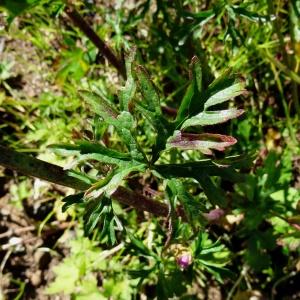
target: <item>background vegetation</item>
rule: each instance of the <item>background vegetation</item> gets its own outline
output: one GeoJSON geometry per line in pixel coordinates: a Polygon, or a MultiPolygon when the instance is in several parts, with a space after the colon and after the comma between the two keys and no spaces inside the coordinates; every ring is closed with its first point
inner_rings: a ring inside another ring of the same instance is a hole
{"type": "MultiPolygon", "coordinates": [[[[109,1],[3,0],[1,4],[0,27],[0,125],[2,166],[12,149],[65,168],[81,185],[74,189],[25,176],[8,168],[0,168],[0,299],[194,299],[299,299],[300,241],[300,177],[299,128],[300,0],[257,1],[221,0],[206,1],[180,0],[109,1]]],[[[43,169],[36,168],[36,177],[43,169]]],[[[58,175],[56,183],[64,182],[58,175]]]]}

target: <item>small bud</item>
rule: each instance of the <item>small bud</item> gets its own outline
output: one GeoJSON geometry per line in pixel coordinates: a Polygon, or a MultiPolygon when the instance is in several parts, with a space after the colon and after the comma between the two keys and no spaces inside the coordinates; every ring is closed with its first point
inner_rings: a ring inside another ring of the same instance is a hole
{"type": "Polygon", "coordinates": [[[188,268],[192,263],[192,256],[190,252],[183,252],[185,253],[181,253],[176,259],[176,261],[181,270],[184,270],[188,268]]]}
{"type": "Polygon", "coordinates": [[[212,222],[219,220],[225,213],[223,209],[221,209],[217,208],[212,210],[208,213],[203,213],[203,215],[207,221],[212,222]]]}

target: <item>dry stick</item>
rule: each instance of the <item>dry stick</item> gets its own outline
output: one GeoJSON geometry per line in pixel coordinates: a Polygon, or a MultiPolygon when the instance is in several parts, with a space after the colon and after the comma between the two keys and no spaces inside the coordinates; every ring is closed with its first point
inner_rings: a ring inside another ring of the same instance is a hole
{"type": "MultiPolygon", "coordinates": [[[[71,176],[68,171],[63,169],[63,168],[35,158],[25,154],[0,146],[0,165],[10,169],[15,170],[28,176],[35,177],[57,184],[69,187],[78,190],[85,190],[89,188],[89,184],[71,176]]],[[[110,196],[114,199],[119,202],[133,207],[138,210],[146,211],[158,216],[168,216],[168,206],[164,204],[129,190],[123,187],[118,187],[116,191],[110,196]]],[[[180,207],[177,214],[185,219],[183,210],[180,207]]]]}
{"type": "Polygon", "coordinates": [[[89,25],[76,10],[75,8],[70,5],[68,6],[67,6],[65,11],[68,16],[72,21],[89,39],[99,50],[103,55],[117,70],[120,75],[125,79],[126,79],[126,73],[124,65],[115,55],[108,45],[103,41],[89,25]]]}

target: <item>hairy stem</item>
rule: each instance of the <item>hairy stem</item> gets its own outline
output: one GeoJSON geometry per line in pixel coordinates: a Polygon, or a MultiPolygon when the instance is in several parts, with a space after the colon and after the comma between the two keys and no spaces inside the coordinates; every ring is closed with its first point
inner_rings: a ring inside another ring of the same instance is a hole
{"type": "MultiPolygon", "coordinates": [[[[0,165],[1,165],[9,169],[15,170],[28,176],[39,178],[53,183],[69,187],[78,190],[87,190],[90,186],[89,184],[71,176],[68,171],[60,167],[13,150],[2,146],[0,146],[0,165]]],[[[122,187],[118,187],[111,197],[118,202],[131,206],[138,210],[146,211],[158,216],[168,216],[168,206],[165,204],[154,200],[122,187]]],[[[182,209],[178,209],[177,214],[184,218],[184,213],[182,209]]]]}
{"type": "Polygon", "coordinates": [[[22,153],[20,153],[11,149],[0,146],[0,165],[5,167],[22,173],[25,175],[39,178],[53,183],[58,184],[69,187],[79,190],[86,190],[89,186],[88,184],[80,180],[69,175],[68,171],[56,165],[51,164],[22,153]]]}

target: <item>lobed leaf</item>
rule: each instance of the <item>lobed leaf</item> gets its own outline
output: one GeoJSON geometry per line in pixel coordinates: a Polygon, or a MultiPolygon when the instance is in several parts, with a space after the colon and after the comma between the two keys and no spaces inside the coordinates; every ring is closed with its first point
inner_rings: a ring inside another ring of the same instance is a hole
{"type": "Polygon", "coordinates": [[[131,156],[127,153],[118,152],[118,151],[108,148],[98,143],[83,140],[79,140],[74,144],[56,144],[49,146],[51,148],[55,150],[55,152],[56,152],[67,155],[86,154],[101,154],[101,155],[122,160],[129,160],[131,156]]]}
{"type": "Polygon", "coordinates": [[[270,17],[271,16],[266,15],[262,15],[255,12],[254,12],[248,10],[244,7],[236,5],[235,4],[232,8],[236,14],[237,14],[242,17],[244,17],[250,20],[251,21],[257,22],[260,21],[268,21],[270,17]]]}
{"type": "Polygon", "coordinates": [[[140,255],[148,256],[152,256],[156,258],[157,256],[154,252],[147,247],[145,245],[140,239],[133,234],[128,231],[127,234],[129,238],[131,243],[129,244],[129,248],[130,247],[136,250],[139,254],[140,255]]]}
{"type": "Polygon", "coordinates": [[[228,181],[233,182],[240,182],[245,180],[245,176],[242,175],[244,174],[240,174],[233,168],[238,167],[243,163],[241,161],[229,163],[228,161],[226,165],[223,164],[221,165],[216,162],[209,159],[203,159],[203,160],[178,164],[161,164],[155,166],[155,170],[161,175],[166,178],[180,177],[187,178],[194,178],[196,179],[200,176],[219,176],[228,181]]]}
{"type": "Polygon", "coordinates": [[[116,119],[118,115],[118,110],[114,107],[113,103],[108,102],[108,101],[97,94],[96,93],[85,90],[80,90],[79,93],[80,97],[87,103],[90,105],[94,113],[98,115],[103,118],[103,120],[107,122],[108,123],[110,123],[110,120],[116,119]]]}
{"type": "Polygon", "coordinates": [[[85,235],[87,235],[91,234],[93,230],[97,225],[101,217],[101,214],[105,206],[105,203],[103,198],[94,198],[96,199],[91,199],[87,204],[85,210],[84,217],[83,215],[84,221],[84,229],[85,235]]]}
{"type": "Polygon", "coordinates": [[[79,193],[67,196],[62,199],[62,203],[63,201],[64,203],[62,207],[62,212],[65,212],[71,205],[76,204],[83,203],[84,201],[84,192],[80,192],[82,193],[79,193]]]}
{"type": "Polygon", "coordinates": [[[8,23],[10,24],[13,20],[14,18],[28,10],[32,8],[40,3],[40,0],[1,0],[0,3],[0,7],[3,7],[8,10],[9,14],[8,23]]]}
{"type": "Polygon", "coordinates": [[[195,199],[192,195],[187,192],[185,187],[183,183],[179,180],[174,178],[168,181],[168,185],[171,189],[174,195],[176,195],[183,206],[184,208],[185,213],[190,223],[194,223],[197,220],[202,217],[201,212],[201,206],[199,202],[195,200],[195,199]]]}
{"type": "Polygon", "coordinates": [[[124,111],[117,117],[117,121],[115,122],[114,123],[118,134],[129,150],[130,152],[131,157],[135,160],[141,161],[145,160],[146,156],[144,155],[142,150],[141,148],[138,144],[134,133],[133,130],[135,127],[135,123],[133,117],[129,112],[124,111]]]}
{"type": "Polygon", "coordinates": [[[226,205],[226,198],[225,194],[223,190],[217,186],[215,184],[212,180],[208,175],[205,176],[197,176],[196,180],[197,179],[203,190],[208,199],[212,204],[217,205],[221,207],[225,207],[226,205]]]}
{"type": "Polygon", "coordinates": [[[153,83],[150,79],[148,74],[144,67],[143,67],[139,65],[135,67],[135,75],[137,80],[139,84],[139,88],[143,96],[143,97],[147,104],[147,109],[153,112],[157,115],[162,115],[160,104],[159,96],[153,83]]]}

